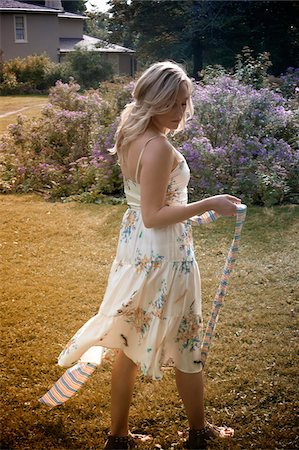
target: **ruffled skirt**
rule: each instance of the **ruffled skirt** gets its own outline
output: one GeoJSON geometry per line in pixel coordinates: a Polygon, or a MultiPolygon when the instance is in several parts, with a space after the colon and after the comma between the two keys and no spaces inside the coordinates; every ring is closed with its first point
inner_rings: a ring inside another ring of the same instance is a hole
{"type": "Polygon", "coordinates": [[[198,267],[194,257],[191,222],[187,221],[163,228],[146,229],[143,223],[140,210],[128,208],[122,220],[116,257],[112,265],[106,292],[98,313],[81,328],[69,342],[59,357],[58,363],[63,367],[69,367],[79,361],[100,364],[107,349],[122,349],[127,356],[139,366],[144,374],[155,379],[162,379],[162,369],[164,365],[174,364],[179,370],[189,373],[199,372],[202,368],[201,357],[202,331],[201,296],[200,277],[198,267]]]}

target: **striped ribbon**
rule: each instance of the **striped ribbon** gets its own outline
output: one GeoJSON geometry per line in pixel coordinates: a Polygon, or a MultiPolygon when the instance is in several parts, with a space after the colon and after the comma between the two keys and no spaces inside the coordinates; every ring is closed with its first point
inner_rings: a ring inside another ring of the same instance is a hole
{"type": "MultiPolygon", "coordinates": [[[[241,204],[237,206],[236,221],[234,235],[225,264],[218,289],[214,298],[211,315],[206,328],[201,349],[201,360],[203,365],[204,365],[214,336],[217,322],[219,315],[220,309],[223,304],[224,297],[225,297],[228,285],[228,281],[231,275],[234,264],[236,260],[240,242],[240,238],[241,232],[246,216],[247,209],[246,205],[241,204]]],[[[217,217],[214,218],[210,213],[208,218],[207,216],[205,223],[215,220],[217,217]]]]}
{"type": "Polygon", "coordinates": [[[206,211],[206,212],[199,216],[195,216],[195,217],[191,219],[191,221],[195,221],[196,224],[201,225],[210,223],[217,220],[219,216],[215,211],[211,210],[210,211],[206,211]]]}
{"type": "Polygon", "coordinates": [[[75,395],[79,389],[83,386],[92,374],[96,369],[97,365],[90,363],[84,363],[80,362],[75,365],[67,370],[44,396],[39,399],[40,402],[48,406],[53,407],[58,406],[62,404],[75,395]]]}
{"type": "MultiPolygon", "coordinates": [[[[245,220],[247,207],[244,205],[237,205],[237,211],[235,231],[232,243],[228,254],[223,272],[217,292],[214,299],[211,316],[207,326],[203,340],[201,352],[203,366],[204,365],[209,351],[212,339],[215,333],[215,329],[219,314],[228,285],[228,280],[232,272],[232,269],[236,259],[240,240],[241,229],[245,220]]],[[[99,365],[92,363],[80,362],[68,369],[45,395],[38,400],[51,408],[60,405],[75,395],[79,389],[83,386],[99,365]]],[[[206,224],[215,221],[219,216],[213,211],[208,211],[202,215],[191,219],[198,224],[206,224]]]]}

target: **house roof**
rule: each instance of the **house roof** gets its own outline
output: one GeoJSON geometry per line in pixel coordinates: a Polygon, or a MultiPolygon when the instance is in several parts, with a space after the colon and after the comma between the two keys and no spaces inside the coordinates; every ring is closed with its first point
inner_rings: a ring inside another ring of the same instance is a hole
{"type": "Polygon", "coordinates": [[[1,0],[0,3],[0,12],[33,12],[37,13],[41,12],[48,13],[57,13],[59,11],[52,8],[47,8],[45,7],[32,4],[23,3],[16,0],[1,0]]]}
{"type": "Polygon", "coordinates": [[[0,12],[19,12],[42,13],[53,13],[58,14],[59,19],[60,18],[82,19],[86,19],[88,17],[81,15],[68,12],[64,12],[58,9],[41,6],[33,4],[22,3],[22,2],[15,0],[0,0],[0,12]]]}
{"type": "Polygon", "coordinates": [[[114,44],[109,43],[100,39],[85,35],[83,35],[83,39],[65,38],[59,38],[60,46],[60,53],[67,53],[72,51],[77,48],[86,50],[90,51],[94,51],[104,53],[135,53],[135,51],[131,49],[127,48],[114,44]]]}
{"type": "Polygon", "coordinates": [[[88,19],[88,17],[83,15],[73,13],[64,11],[58,11],[58,17],[61,18],[79,19],[88,19]]]}
{"type": "MultiPolygon", "coordinates": [[[[82,38],[60,38],[59,41],[60,53],[67,53],[72,51],[77,48],[104,53],[135,53],[135,51],[118,45],[109,43],[105,41],[89,36],[83,34],[82,38]]],[[[15,0],[0,0],[0,12],[17,12],[40,13],[52,13],[57,14],[60,19],[64,18],[69,19],[84,19],[88,18],[85,16],[68,12],[63,12],[57,9],[28,4],[15,0]]]]}

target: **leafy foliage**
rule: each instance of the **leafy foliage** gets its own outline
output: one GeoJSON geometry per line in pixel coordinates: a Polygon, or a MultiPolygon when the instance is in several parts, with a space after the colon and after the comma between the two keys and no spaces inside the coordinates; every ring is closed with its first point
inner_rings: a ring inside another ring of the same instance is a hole
{"type": "Polygon", "coordinates": [[[0,69],[0,94],[8,95],[9,94],[39,93],[46,92],[51,85],[58,79],[62,79],[66,80],[68,76],[63,65],[55,64],[45,55],[31,55],[24,58],[19,57],[2,63],[0,69]]]}
{"type": "Polygon", "coordinates": [[[216,78],[216,81],[219,77],[227,75],[240,81],[244,84],[248,84],[253,86],[258,89],[264,87],[269,87],[274,80],[278,79],[268,75],[268,71],[272,64],[269,53],[268,52],[260,53],[255,57],[253,54],[253,50],[246,46],[242,49],[241,53],[236,55],[235,67],[227,69],[219,64],[212,66],[207,66],[202,70],[200,72],[200,79],[202,83],[207,84],[213,83],[216,78]]]}
{"type": "Polygon", "coordinates": [[[86,1],[84,0],[62,0],[62,6],[64,9],[66,11],[74,13],[82,13],[82,14],[86,12],[86,1]]]}
{"type": "Polygon", "coordinates": [[[111,64],[104,60],[103,56],[99,53],[77,49],[69,54],[64,62],[57,64],[51,61],[47,55],[31,55],[24,58],[17,58],[0,63],[0,94],[6,95],[31,93],[45,93],[59,80],[67,82],[71,76],[80,84],[82,88],[98,88],[100,81],[112,79],[113,75],[113,70],[111,64]]]}
{"type": "Polygon", "coordinates": [[[234,77],[239,80],[246,84],[251,84],[257,88],[263,87],[264,81],[267,77],[268,69],[272,66],[272,62],[270,60],[270,54],[266,52],[259,54],[256,59],[253,56],[253,50],[246,46],[242,49],[242,53],[236,56],[236,62],[235,66],[234,77]]]}
{"type": "MultiPolygon", "coordinates": [[[[299,156],[296,139],[298,116],[298,102],[295,97],[284,98],[282,93],[265,87],[258,89],[241,81],[219,69],[209,74],[209,83],[195,83],[193,96],[195,109],[194,118],[190,121],[184,133],[173,136],[173,141],[186,157],[191,168],[190,199],[194,200],[219,193],[230,192],[242,197],[247,203],[269,206],[286,202],[296,202],[299,189],[299,156]]],[[[123,187],[119,169],[115,158],[108,151],[112,146],[119,115],[125,104],[130,101],[133,84],[127,78],[112,82],[103,82],[99,90],[88,91],[84,94],[80,94],[80,86],[73,81],[68,84],[59,82],[50,90],[49,103],[43,110],[42,118],[30,121],[20,116],[16,125],[10,126],[8,135],[1,142],[2,154],[0,164],[2,192],[17,192],[40,191],[52,198],[74,198],[86,201],[103,201],[103,194],[119,196],[123,187]]],[[[284,83],[285,90],[289,80],[293,87],[294,78],[293,74],[285,76],[284,83]]],[[[257,71],[253,71],[252,84],[256,82],[257,71]]]]}
{"type": "Polygon", "coordinates": [[[187,158],[191,169],[192,198],[196,199],[206,195],[216,194],[220,192],[231,192],[242,197],[245,202],[270,206],[282,202],[287,199],[294,201],[299,188],[299,154],[293,138],[296,134],[297,113],[290,109],[291,104],[281,95],[266,88],[257,90],[228,76],[221,76],[214,79],[212,84],[204,85],[196,84],[194,92],[195,115],[183,136],[178,138],[181,143],[181,150],[187,158]]]}
{"type": "Polygon", "coordinates": [[[287,66],[298,65],[299,43],[299,3],[294,1],[281,2],[277,1],[242,2],[226,1],[188,0],[183,1],[171,0],[150,0],[146,1],[136,0],[129,2],[125,0],[110,0],[109,21],[109,29],[113,40],[123,45],[135,48],[138,52],[140,62],[145,65],[154,60],[167,58],[187,63],[190,68],[190,74],[196,77],[199,70],[208,65],[220,64],[226,67],[233,67],[235,56],[246,45],[259,53],[270,52],[273,63],[273,73],[277,75],[286,70],[287,66]]]}
{"type": "Polygon", "coordinates": [[[1,189],[5,192],[26,192],[34,190],[48,192],[50,196],[59,198],[82,193],[87,190],[99,193],[106,193],[117,192],[120,188],[121,183],[118,168],[115,164],[115,159],[107,152],[107,148],[112,147],[112,139],[115,130],[114,125],[104,127],[105,115],[110,114],[108,106],[94,90],[83,95],[79,93],[80,86],[72,81],[68,85],[57,81],[56,87],[50,90],[49,103],[43,110],[42,117],[32,121],[28,121],[19,116],[17,124],[9,127],[9,135],[4,138],[1,144],[2,155],[1,168],[1,189]]]}
{"type": "Polygon", "coordinates": [[[111,79],[113,75],[113,70],[111,64],[107,61],[104,58],[100,53],[87,51],[87,50],[77,49],[69,53],[66,60],[66,64],[69,64],[70,68],[69,71],[75,79],[84,89],[91,88],[97,88],[100,81],[111,79]]]}
{"type": "Polygon", "coordinates": [[[108,14],[102,12],[96,11],[98,12],[87,12],[86,15],[88,18],[88,20],[85,20],[83,25],[85,34],[100,39],[105,40],[109,40],[108,25],[108,14]]]}

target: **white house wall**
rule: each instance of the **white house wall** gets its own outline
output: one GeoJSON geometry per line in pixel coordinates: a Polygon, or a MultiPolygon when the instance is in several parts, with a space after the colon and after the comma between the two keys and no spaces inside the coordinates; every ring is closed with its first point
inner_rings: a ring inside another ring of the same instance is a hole
{"type": "Polygon", "coordinates": [[[62,38],[78,38],[82,39],[83,33],[83,20],[77,19],[67,19],[59,18],[59,37],[62,38]]]}
{"type": "Polygon", "coordinates": [[[54,62],[58,62],[58,50],[59,46],[58,21],[56,15],[36,14],[22,14],[21,12],[16,15],[22,15],[26,16],[27,34],[27,42],[15,43],[14,24],[14,13],[0,13],[0,43],[3,54],[3,59],[6,60],[18,57],[25,57],[31,54],[39,54],[46,53],[54,62]]]}
{"type": "Polygon", "coordinates": [[[119,74],[121,75],[128,74],[133,75],[135,71],[134,70],[134,55],[126,54],[119,54],[119,74]]]}
{"type": "Polygon", "coordinates": [[[105,54],[108,62],[112,65],[114,73],[118,75],[119,75],[119,54],[117,53],[107,53],[105,54]]]}

